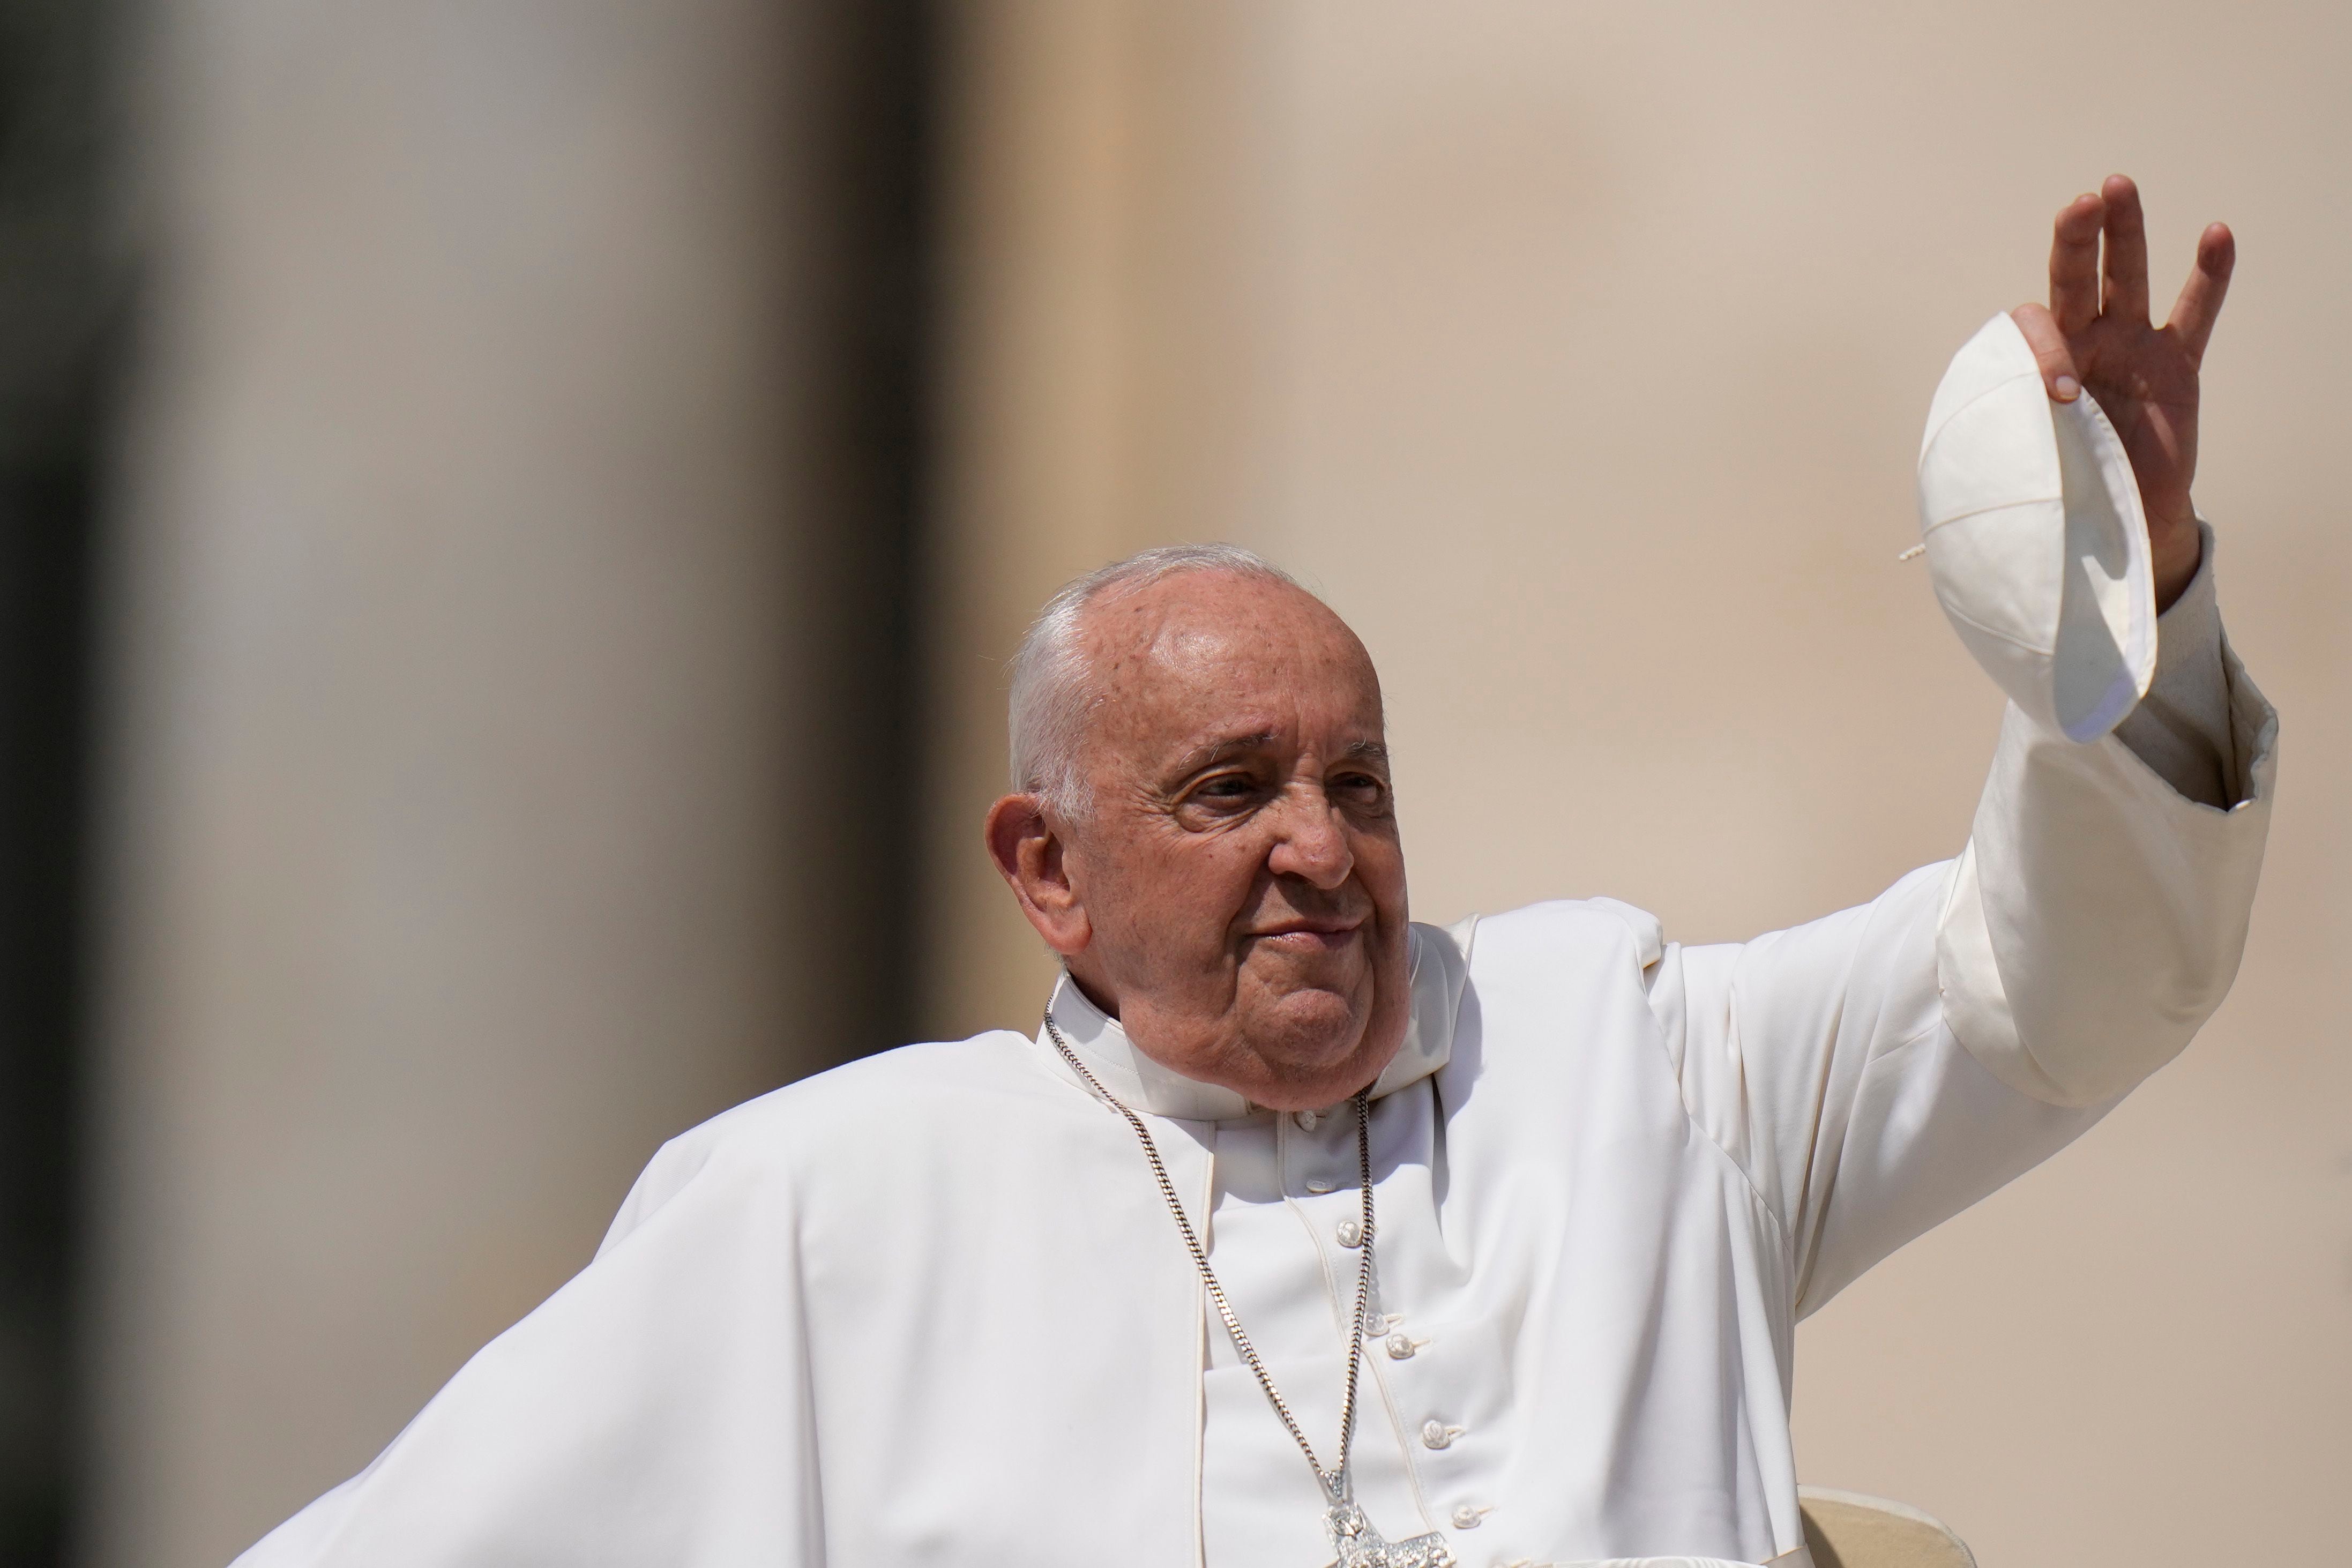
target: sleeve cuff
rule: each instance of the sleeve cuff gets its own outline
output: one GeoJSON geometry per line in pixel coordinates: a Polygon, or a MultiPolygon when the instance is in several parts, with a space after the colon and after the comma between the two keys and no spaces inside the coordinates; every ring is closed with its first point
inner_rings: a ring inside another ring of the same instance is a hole
{"type": "Polygon", "coordinates": [[[2159,617],[2157,667],[2147,693],[2115,729],[2115,738],[2185,799],[2220,809],[2230,809],[2246,797],[2241,759],[2233,741],[2231,689],[2215,583],[2213,530],[2200,521],[2201,553],[2197,572],[2177,601],[2159,617]]]}

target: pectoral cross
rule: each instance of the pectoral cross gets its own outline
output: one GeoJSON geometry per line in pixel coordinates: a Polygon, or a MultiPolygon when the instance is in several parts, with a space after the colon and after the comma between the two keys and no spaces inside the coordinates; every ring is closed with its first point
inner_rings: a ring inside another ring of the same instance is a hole
{"type": "Polygon", "coordinates": [[[1326,1531],[1338,1557],[1330,1568],[1458,1568],[1441,1532],[1433,1531],[1393,1543],[1385,1541],[1351,1500],[1333,1503],[1327,1513],[1326,1531]]]}

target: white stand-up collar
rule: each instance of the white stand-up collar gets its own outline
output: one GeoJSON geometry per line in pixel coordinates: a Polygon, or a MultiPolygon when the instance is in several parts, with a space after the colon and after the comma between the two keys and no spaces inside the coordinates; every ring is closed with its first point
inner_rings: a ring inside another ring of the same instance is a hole
{"type": "MultiPolygon", "coordinates": [[[[1210,1121],[1240,1120],[1261,1110],[1232,1089],[1187,1078],[1136,1048],[1118,1021],[1102,1013],[1065,972],[1050,1001],[1051,1015],[1073,1051],[1112,1094],[1138,1110],[1174,1119],[1210,1121]]],[[[1467,963],[1476,919],[1475,915],[1448,929],[1414,923],[1408,928],[1411,1004],[1407,1030],[1398,1052],[1373,1084],[1374,1100],[1423,1080],[1444,1066],[1450,1057],[1454,1019],[1466,982],[1467,963]]],[[[1058,1068],[1060,1060],[1041,1026],[1035,1042],[1058,1068]]]]}

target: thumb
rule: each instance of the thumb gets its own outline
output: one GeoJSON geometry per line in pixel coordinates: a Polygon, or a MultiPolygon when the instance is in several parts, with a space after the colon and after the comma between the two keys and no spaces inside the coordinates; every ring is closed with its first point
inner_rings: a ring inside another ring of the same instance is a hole
{"type": "Polygon", "coordinates": [[[2082,388],[2079,374],[2064,335],[2047,306],[2029,301],[2011,312],[2039,364],[2049,396],[2057,402],[2071,402],[2079,397],[2082,388]]]}

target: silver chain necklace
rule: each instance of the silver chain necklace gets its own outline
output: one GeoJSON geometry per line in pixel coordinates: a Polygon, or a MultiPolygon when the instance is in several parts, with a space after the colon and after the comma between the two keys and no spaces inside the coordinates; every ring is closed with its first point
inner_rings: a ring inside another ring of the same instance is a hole
{"type": "Polygon", "coordinates": [[[1374,1263],[1374,1204],[1369,1150],[1369,1086],[1350,1099],[1356,1111],[1360,1195],[1360,1259],[1339,1424],[1337,1466],[1324,1467],[1264,1365],[1226,1297],[1181,1202],[1149,1130],[1138,1113],[1108,1090],[1073,1051],[1047,1008],[1043,1020],[1048,1035],[1063,1059],[1097,1097],[1118,1113],[1133,1131],[1209,1296],[1237,1350],[1314,1472],[1326,1500],[1325,1530],[1338,1558],[1334,1568],[1454,1568],[1454,1561],[1439,1531],[1391,1543],[1382,1539],[1352,1499],[1349,1460],[1374,1263]]]}

